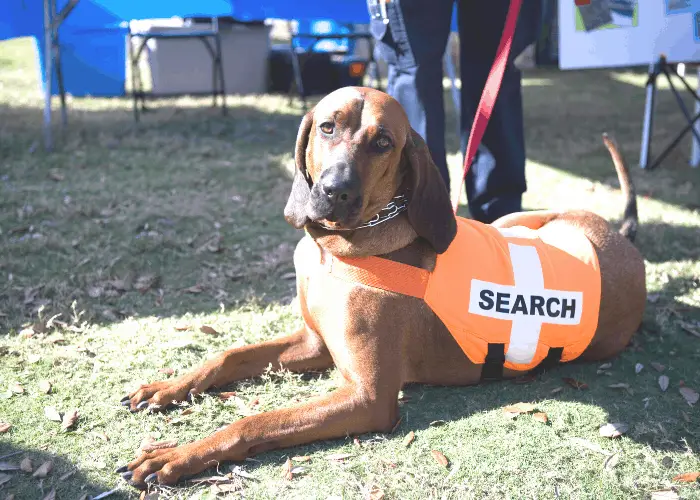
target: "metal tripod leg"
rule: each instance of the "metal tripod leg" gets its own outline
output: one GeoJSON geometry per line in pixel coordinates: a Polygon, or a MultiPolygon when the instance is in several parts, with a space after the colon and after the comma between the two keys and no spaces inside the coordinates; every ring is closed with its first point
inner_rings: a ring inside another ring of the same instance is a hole
{"type": "Polygon", "coordinates": [[[656,62],[650,65],[648,78],[646,86],[646,95],[642,133],[640,156],[640,167],[644,169],[648,168],[651,144],[651,137],[653,129],[653,119],[655,99],[656,89],[656,82],[659,72],[660,66],[664,61],[663,58],[656,62]]]}

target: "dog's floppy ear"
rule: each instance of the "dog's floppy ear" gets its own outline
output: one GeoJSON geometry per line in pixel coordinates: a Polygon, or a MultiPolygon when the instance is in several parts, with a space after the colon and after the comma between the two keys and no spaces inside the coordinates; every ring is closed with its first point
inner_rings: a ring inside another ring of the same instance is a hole
{"type": "Polygon", "coordinates": [[[412,129],[402,154],[408,169],[407,178],[410,195],[407,216],[417,234],[427,240],[433,247],[437,253],[443,253],[455,237],[457,230],[456,220],[452,209],[449,195],[446,185],[432,159],[426,143],[419,134],[412,129]]]}
{"type": "Polygon", "coordinates": [[[306,207],[310,198],[311,185],[310,178],[306,166],[306,151],[308,144],[309,136],[313,121],[313,109],[303,117],[297,135],[295,150],[295,169],[292,187],[290,195],[284,210],[284,216],[287,222],[298,229],[302,228],[309,220],[306,213],[306,207]]]}

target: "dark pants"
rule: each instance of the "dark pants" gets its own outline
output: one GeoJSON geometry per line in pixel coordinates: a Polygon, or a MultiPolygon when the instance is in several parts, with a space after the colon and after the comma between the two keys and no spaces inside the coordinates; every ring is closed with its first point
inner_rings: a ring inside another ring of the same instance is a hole
{"type": "MultiPolygon", "coordinates": [[[[392,0],[387,6],[388,28],[377,44],[378,55],[388,63],[389,69],[387,92],[398,100],[407,112],[412,128],[425,139],[435,163],[449,187],[450,183],[446,160],[444,95],[442,83],[443,73],[443,57],[450,31],[453,0],[392,0]]],[[[474,219],[489,223],[501,216],[521,210],[522,193],[526,191],[525,168],[525,154],[520,72],[513,64],[514,58],[536,39],[540,23],[540,0],[523,0],[511,53],[510,62],[505,72],[498,99],[482,141],[494,157],[496,162],[473,162],[466,180],[466,189],[470,211],[474,219]]],[[[500,40],[509,4],[509,0],[457,0],[460,42],[461,98],[461,146],[464,153],[473,119],[500,40]]]]}

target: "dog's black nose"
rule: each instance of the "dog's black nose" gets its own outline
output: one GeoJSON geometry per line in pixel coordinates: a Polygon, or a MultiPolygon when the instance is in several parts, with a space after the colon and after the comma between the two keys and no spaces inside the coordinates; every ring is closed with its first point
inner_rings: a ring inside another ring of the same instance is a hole
{"type": "Polygon", "coordinates": [[[320,183],[322,192],[326,195],[331,203],[336,204],[341,204],[353,202],[359,195],[359,190],[360,186],[358,180],[352,175],[347,175],[343,168],[338,171],[329,171],[327,175],[323,175],[320,183]]]}

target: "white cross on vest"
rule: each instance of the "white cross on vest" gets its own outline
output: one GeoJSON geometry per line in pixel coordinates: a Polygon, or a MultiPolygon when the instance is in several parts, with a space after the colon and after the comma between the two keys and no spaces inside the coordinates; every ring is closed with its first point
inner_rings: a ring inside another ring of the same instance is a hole
{"type": "MultiPolygon", "coordinates": [[[[514,286],[472,279],[469,306],[469,313],[512,322],[509,343],[506,353],[506,361],[517,364],[527,364],[532,362],[537,349],[542,324],[576,325],[580,323],[583,306],[583,293],[545,288],[542,265],[535,246],[508,243],[514,279],[514,286]]],[[[524,237],[522,233],[511,227],[512,230],[500,229],[504,236],[524,237]]]]}

